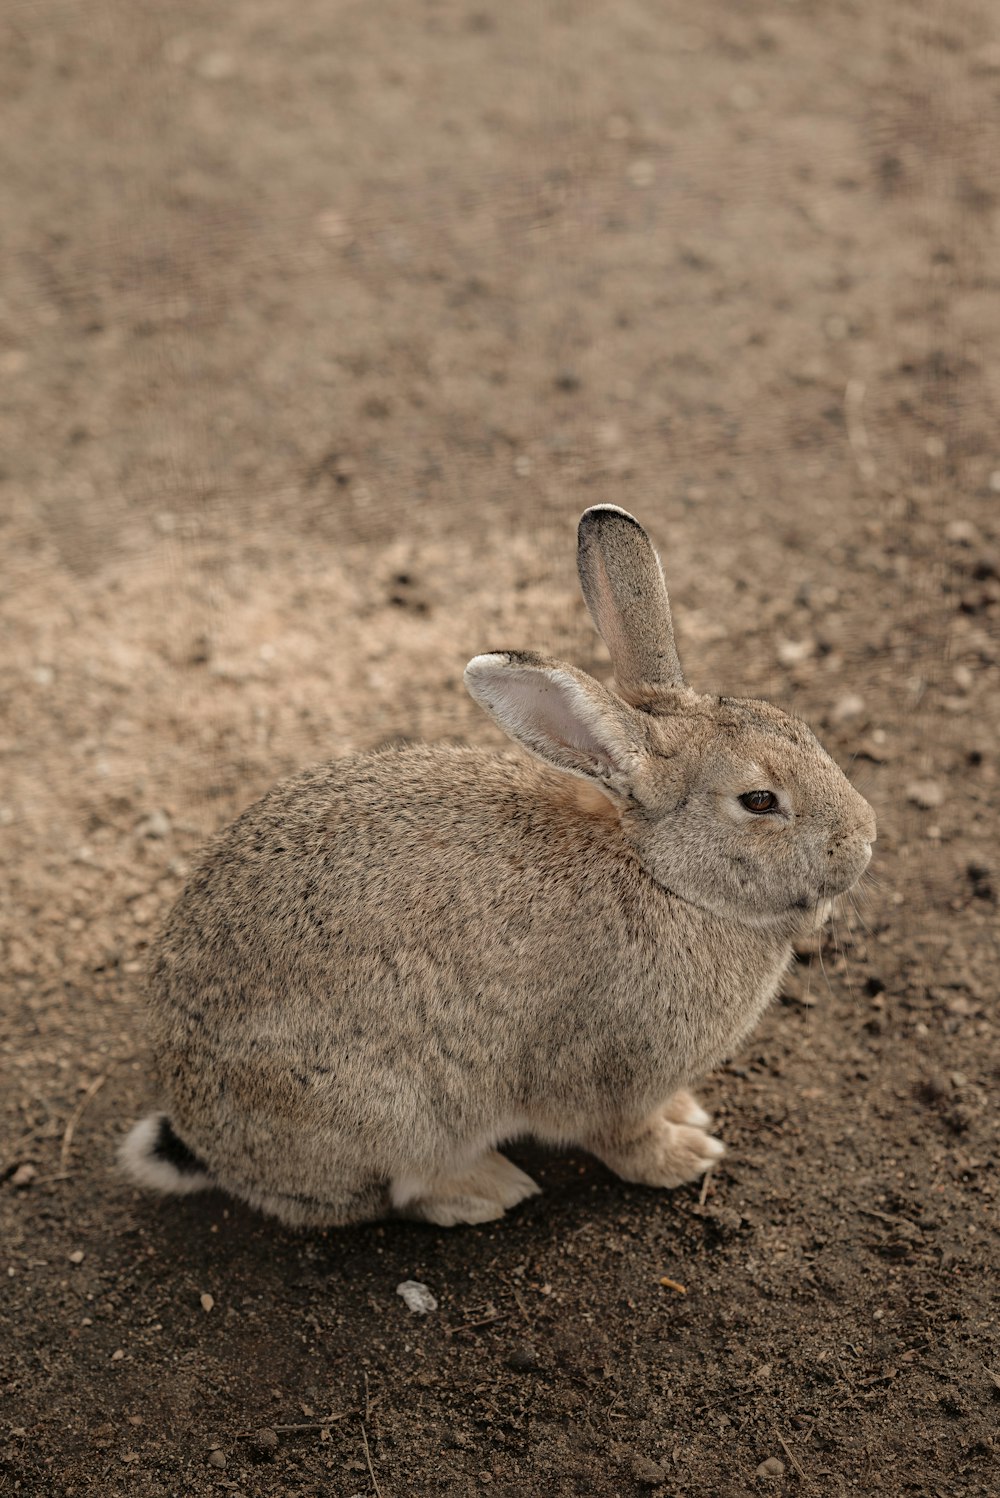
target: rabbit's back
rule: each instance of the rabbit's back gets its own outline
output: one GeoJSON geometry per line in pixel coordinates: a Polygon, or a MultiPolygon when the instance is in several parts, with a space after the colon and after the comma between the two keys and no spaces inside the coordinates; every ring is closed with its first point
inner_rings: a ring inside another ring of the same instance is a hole
{"type": "Polygon", "coordinates": [[[321,765],[282,781],[213,841],[172,911],[152,956],[151,975],[154,1000],[169,1007],[201,996],[200,1009],[222,1023],[233,1013],[246,1022],[249,1003],[259,1015],[309,1011],[366,984],[365,960],[394,955],[406,980],[423,959],[433,971],[456,964],[467,978],[496,971],[496,963],[550,953],[551,935],[584,900],[605,913],[616,883],[632,886],[640,874],[612,816],[567,816],[563,783],[521,758],[457,749],[413,748],[321,765]]]}
{"type": "MultiPolygon", "coordinates": [[[[568,808],[566,782],[520,758],[468,750],[412,748],[315,767],[279,784],[215,840],[171,913],[150,965],[153,1042],[159,1080],[177,1127],[203,1139],[207,1117],[280,1118],[289,1128],[316,1128],[318,1115],[340,1132],[356,1130],[393,1144],[428,1098],[436,1098],[443,1128],[462,1129],[473,1112],[517,1113],[523,1098],[557,1090],[552,1069],[568,1036],[585,1049],[607,1035],[607,954],[634,947],[644,879],[613,818],[596,808],[568,808]]],[[[637,1043],[626,1022],[619,1038],[622,1057],[637,1043]]]]}

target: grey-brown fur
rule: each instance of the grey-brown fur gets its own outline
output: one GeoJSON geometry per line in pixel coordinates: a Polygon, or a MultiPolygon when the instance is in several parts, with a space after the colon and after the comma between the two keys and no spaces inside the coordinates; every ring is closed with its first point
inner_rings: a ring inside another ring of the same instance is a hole
{"type": "MultiPolygon", "coordinates": [[[[567,665],[522,652],[476,657],[466,675],[473,696],[536,755],[438,747],[405,748],[323,765],[283,781],[215,840],[170,915],[152,956],[150,992],[157,1084],[171,1127],[204,1167],[204,1178],[289,1223],[344,1223],[398,1210],[446,1224],[493,1218],[538,1188],[493,1148],[518,1133],[588,1147],[628,1179],[669,1186],[702,1173],[723,1151],[685,1085],[740,1044],[776,991],[796,933],[815,924],[825,900],[850,886],[869,862],[873,815],[805,727],[766,704],[699,697],[680,682],[659,562],[638,522],[611,507],[595,507],[581,521],[580,578],[629,702],[567,665]],[[788,816],[750,816],[734,797],[774,785],[788,803],[788,816]]],[[[189,1174],[177,1187],[151,1151],[149,1118],[127,1140],[122,1156],[136,1178],[157,1189],[195,1189],[189,1174]]]]}

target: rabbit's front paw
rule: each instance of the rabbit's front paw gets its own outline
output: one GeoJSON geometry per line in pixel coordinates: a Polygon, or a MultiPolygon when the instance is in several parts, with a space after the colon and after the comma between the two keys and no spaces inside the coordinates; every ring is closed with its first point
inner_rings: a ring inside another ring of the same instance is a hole
{"type": "Polygon", "coordinates": [[[533,1180],[499,1152],[489,1150],[470,1168],[454,1176],[437,1178],[432,1181],[421,1181],[414,1178],[398,1179],[392,1183],[392,1202],[401,1214],[447,1227],[463,1224],[475,1224],[498,1219],[507,1210],[528,1197],[539,1193],[540,1189],[533,1180]]]}
{"type": "Polygon", "coordinates": [[[649,1184],[671,1188],[698,1178],[719,1161],[725,1152],[725,1147],[721,1140],[710,1134],[702,1127],[673,1124],[664,1120],[661,1134],[656,1144],[654,1169],[649,1178],[649,1184]]]}
{"type": "Polygon", "coordinates": [[[591,1145],[593,1152],[620,1177],[630,1182],[665,1188],[672,1188],[696,1179],[717,1163],[726,1150],[722,1142],[707,1132],[708,1116],[688,1093],[677,1093],[668,1101],[663,1111],[634,1134],[598,1141],[591,1145]],[[689,1121],[675,1122],[679,1117],[689,1121]]]}
{"type": "Polygon", "coordinates": [[[707,1132],[711,1122],[711,1117],[692,1094],[685,1090],[679,1090],[672,1095],[662,1109],[662,1115],[669,1122],[685,1125],[707,1132]]]}

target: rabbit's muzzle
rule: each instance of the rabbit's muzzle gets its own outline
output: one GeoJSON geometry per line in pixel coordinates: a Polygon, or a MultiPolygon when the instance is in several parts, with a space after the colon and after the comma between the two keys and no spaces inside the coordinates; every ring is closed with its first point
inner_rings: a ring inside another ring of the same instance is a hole
{"type": "Polygon", "coordinates": [[[829,896],[846,893],[861,877],[870,863],[872,855],[872,843],[875,839],[875,832],[873,827],[844,837],[828,846],[823,881],[824,895],[829,896]]]}

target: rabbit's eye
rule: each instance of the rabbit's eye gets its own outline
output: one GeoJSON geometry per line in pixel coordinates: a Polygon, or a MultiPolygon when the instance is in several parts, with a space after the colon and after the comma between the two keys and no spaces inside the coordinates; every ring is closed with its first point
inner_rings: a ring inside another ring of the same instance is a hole
{"type": "Polygon", "coordinates": [[[777,809],[779,805],[778,797],[772,791],[756,790],[742,794],[739,798],[742,805],[748,810],[756,814],[763,814],[777,809]]]}

